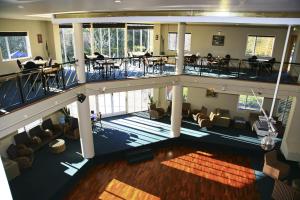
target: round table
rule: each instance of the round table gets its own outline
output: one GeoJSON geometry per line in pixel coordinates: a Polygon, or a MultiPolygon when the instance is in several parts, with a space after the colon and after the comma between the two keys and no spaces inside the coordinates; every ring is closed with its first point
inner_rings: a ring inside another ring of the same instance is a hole
{"type": "Polygon", "coordinates": [[[49,143],[49,146],[52,152],[57,154],[60,153],[64,152],[66,148],[65,143],[66,142],[62,139],[57,139],[53,140],[53,141],[49,143]]]}

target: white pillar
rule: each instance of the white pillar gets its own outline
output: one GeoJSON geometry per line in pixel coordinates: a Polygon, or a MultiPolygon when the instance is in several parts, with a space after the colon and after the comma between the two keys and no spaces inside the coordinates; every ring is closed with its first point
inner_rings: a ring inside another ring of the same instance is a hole
{"type": "Polygon", "coordinates": [[[183,67],[184,61],[184,54],[185,38],[185,34],[186,24],[181,22],[181,23],[178,24],[177,44],[177,55],[176,70],[175,74],[178,75],[182,74],[183,67]]]}
{"type": "Polygon", "coordinates": [[[85,83],[86,81],[85,69],[84,52],[83,39],[83,35],[82,24],[78,23],[73,23],[73,37],[74,51],[75,59],[79,61],[77,62],[76,66],[76,69],[78,81],[80,83],[85,83]]]}
{"type": "Polygon", "coordinates": [[[6,175],[3,164],[1,157],[0,158],[0,177],[1,193],[1,199],[6,200],[11,200],[13,199],[11,193],[10,189],[6,175]]]}
{"type": "MultiPolygon", "coordinates": [[[[172,91],[172,103],[171,124],[171,136],[174,137],[178,137],[180,136],[180,132],[182,115],[182,110],[183,96],[182,98],[183,89],[181,84],[178,84],[173,86],[172,91]]],[[[178,43],[177,52],[178,60],[176,66],[176,75],[178,75],[182,74],[182,72],[184,61],[184,53],[185,33],[185,23],[179,23],[178,26],[178,32],[177,45],[178,43]]]]}
{"type": "Polygon", "coordinates": [[[81,144],[82,154],[84,158],[93,158],[95,154],[94,149],[93,135],[91,123],[90,112],[89,99],[88,97],[84,100],[85,101],[81,103],[78,101],[77,100],[78,114],[79,129],[80,135],[80,140],[81,144]]]}

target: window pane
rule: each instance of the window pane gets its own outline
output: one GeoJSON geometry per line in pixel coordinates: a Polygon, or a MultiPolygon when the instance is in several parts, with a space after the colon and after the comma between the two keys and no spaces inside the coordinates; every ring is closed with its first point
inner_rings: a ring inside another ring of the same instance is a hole
{"type": "Polygon", "coordinates": [[[127,36],[128,52],[132,52],[133,50],[133,30],[128,30],[127,34],[129,34],[127,36]]]}
{"type": "Polygon", "coordinates": [[[120,112],[120,94],[118,93],[113,93],[113,112],[120,112]]]}
{"type": "Polygon", "coordinates": [[[99,108],[99,112],[101,112],[101,114],[106,114],[105,104],[104,95],[102,94],[100,95],[98,95],[98,100],[99,108]]]}
{"type": "Polygon", "coordinates": [[[253,55],[255,55],[255,48],[256,36],[248,36],[247,42],[246,53],[244,53],[248,56],[253,55]]]}
{"type": "Polygon", "coordinates": [[[140,40],[141,35],[140,32],[141,34],[140,30],[134,30],[134,42],[133,51],[136,52],[141,51],[141,47],[140,40]]]}
{"type": "Polygon", "coordinates": [[[118,42],[117,33],[117,29],[115,28],[111,28],[110,31],[110,41],[111,53],[111,57],[117,57],[118,51],[117,40],[118,42]]]}
{"type": "Polygon", "coordinates": [[[83,35],[84,49],[84,53],[87,53],[85,54],[89,55],[91,54],[91,50],[90,37],[90,29],[88,28],[83,28],[83,35]]]}
{"type": "Polygon", "coordinates": [[[128,113],[130,113],[134,112],[135,108],[134,107],[135,101],[135,97],[134,93],[135,95],[134,91],[128,91],[128,98],[127,96],[128,100],[127,103],[128,101],[128,113]]]}
{"type": "Polygon", "coordinates": [[[147,49],[149,51],[150,50],[148,44],[149,31],[147,28],[146,30],[142,30],[142,50],[144,53],[147,49]]]}
{"type": "Polygon", "coordinates": [[[126,110],[126,92],[120,92],[120,112],[125,112],[126,110]]]}
{"type": "Polygon", "coordinates": [[[91,95],[90,97],[89,95],[89,100],[90,108],[91,112],[93,110],[95,114],[96,112],[96,96],[95,95],[91,95]]]}
{"type": "Polygon", "coordinates": [[[6,46],[6,43],[5,38],[7,37],[0,37],[0,47],[2,55],[2,58],[5,59],[9,59],[8,52],[8,50],[6,46]]]}
{"type": "Polygon", "coordinates": [[[273,48],[274,43],[275,39],[274,37],[257,37],[257,39],[255,49],[255,54],[262,57],[270,57],[272,56],[273,48]]]}
{"type": "MultiPolygon", "coordinates": [[[[27,36],[9,36],[4,38],[7,38],[8,44],[9,51],[10,55],[8,55],[8,50],[6,47],[4,51],[5,52],[6,50],[6,55],[7,59],[12,59],[19,58],[28,57],[27,44],[26,40],[27,36]]],[[[4,45],[5,44],[6,46],[6,43],[2,44],[4,45]]],[[[6,42],[5,39],[4,40],[4,42],[6,42]]],[[[2,50],[2,47],[1,48],[2,50]]]]}
{"type": "Polygon", "coordinates": [[[135,93],[135,112],[141,111],[142,109],[142,97],[141,90],[136,90],[135,93]]]}
{"type": "Polygon", "coordinates": [[[168,38],[168,49],[171,50],[176,50],[177,44],[177,33],[169,33],[168,38]]]}
{"type": "Polygon", "coordinates": [[[77,104],[78,103],[74,102],[72,103],[68,105],[67,104],[67,109],[71,110],[70,111],[70,116],[77,118],[78,118],[78,113],[77,104]]]}
{"type": "Polygon", "coordinates": [[[124,34],[124,30],[123,28],[119,28],[118,31],[118,39],[117,37],[118,41],[118,48],[119,52],[118,53],[118,57],[123,57],[124,55],[124,39],[125,41],[124,34]]]}
{"type": "Polygon", "coordinates": [[[105,94],[105,106],[106,114],[108,114],[112,113],[112,103],[111,105],[112,101],[111,103],[112,100],[110,92],[109,94],[105,94]]]}
{"type": "Polygon", "coordinates": [[[257,99],[256,101],[256,99],[255,96],[241,95],[239,97],[238,108],[241,109],[253,110],[260,111],[260,107],[258,103],[257,102],[258,99],[258,101],[262,104],[261,105],[263,104],[263,99],[265,98],[261,97],[257,97],[257,99]]]}
{"type": "Polygon", "coordinates": [[[99,28],[94,28],[94,44],[95,52],[97,52],[101,53],[101,29],[99,28]]]}
{"type": "Polygon", "coordinates": [[[191,47],[191,34],[190,33],[186,33],[185,36],[185,45],[184,50],[186,51],[190,51],[191,47]]]}
{"type": "Polygon", "coordinates": [[[109,56],[109,41],[110,43],[108,34],[108,28],[104,28],[100,29],[102,30],[102,52],[99,52],[104,55],[109,56]]]}
{"type": "Polygon", "coordinates": [[[60,31],[61,42],[62,54],[64,61],[68,61],[68,58],[71,59],[74,57],[73,38],[73,29],[69,28],[61,28],[60,31]]]}

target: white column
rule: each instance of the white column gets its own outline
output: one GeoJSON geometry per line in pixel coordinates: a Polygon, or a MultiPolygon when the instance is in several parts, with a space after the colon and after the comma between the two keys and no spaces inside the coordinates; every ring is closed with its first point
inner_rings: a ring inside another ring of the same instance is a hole
{"type": "Polygon", "coordinates": [[[82,24],[78,23],[73,23],[73,37],[74,51],[75,59],[78,60],[78,61],[76,65],[76,69],[78,81],[80,83],[84,83],[86,82],[85,67],[84,55],[83,40],[83,35],[82,24]]]}
{"type": "MultiPolygon", "coordinates": [[[[180,136],[180,132],[182,115],[182,110],[183,96],[182,98],[183,89],[181,84],[178,84],[173,86],[172,91],[172,103],[171,124],[171,136],[174,137],[178,137],[180,136]]],[[[178,60],[176,66],[176,75],[178,75],[182,74],[183,65],[184,57],[184,52],[185,32],[185,23],[179,23],[178,26],[177,51],[178,60]]]]}
{"type": "Polygon", "coordinates": [[[185,34],[186,24],[181,22],[181,23],[178,24],[177,44],[177,55],[176,70],[176,75],[178,75],[182,74],[183,67],[184,61],[184,54],[185,38],[185,34]]]}
{"type": "Polygon", "coordinates": [[[81,102],[77,101],[78,113],[79,129],[80,135],[80,140],[81,144],[82,154],[84,158],[93,158],[95,154],[94,149],[93,135],[92,130],[90,114],[90,110],[89,101],[88,97],[83,101],[85,102],[79,103],[81,102]]]}
{"type": "Polygon", "coordinates": [[[10,189],[6,175],[2,161],[1,156],[0,158],[0,177],[1,193],[1,199],[6,200],[11,200],[13,199],[11,193],[10,189]]]}

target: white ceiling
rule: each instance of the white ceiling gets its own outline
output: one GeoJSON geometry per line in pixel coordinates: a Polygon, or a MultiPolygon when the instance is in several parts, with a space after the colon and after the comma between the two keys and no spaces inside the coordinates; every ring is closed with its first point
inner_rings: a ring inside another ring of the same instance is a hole
{"type": "Polygon", "coordinates": [[[259,12],[300,12],[300,0],[121,0],[121,3],[115,3],[114,0],[0,0],[0,18],[31,18],[27,15],[45,14],[71,12],[77,12],[82,11],[86,12],[91,11],[120,11],[133,10],[137,11],[148,10],[192,10],[215,11],[236,11],[259,12]]]}

